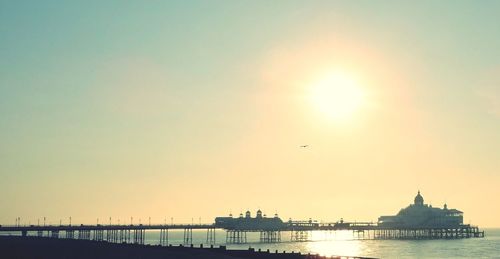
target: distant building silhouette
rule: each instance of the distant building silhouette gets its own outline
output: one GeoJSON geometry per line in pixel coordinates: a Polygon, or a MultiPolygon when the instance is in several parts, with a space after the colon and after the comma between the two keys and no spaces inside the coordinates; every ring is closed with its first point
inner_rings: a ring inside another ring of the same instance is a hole
{"type": "Polygon", "coordinates": [[[456,209],[448,209],[447,204],[444,204],[443,208],[435,208],[430,205],[424,204],[424,200],[419,190],[418,193],[414,199],[414,203],[405,208],[400,210],[398,214],[393,216],[381,216],[378,220],[379,226],[390,227],[434,227],[438,228],[447,227],[455,227],[463,224],[463,212],[456,209]]]}
{"type": "Polygon", "coordinates": [[[256,211],[256,218],[251,218],[251,214],[250,210],[245,213],[245,218],[241,213],[239,218],[233,218],[232,215],[225,217],[215,217],[215,224],[217,227],[233,229],[256,230],[271,230],[283,228],[286,224],[278,217],[278,214],[275,214],[273,218],[268,218],[263,214],[261,210],[256,211]]]}

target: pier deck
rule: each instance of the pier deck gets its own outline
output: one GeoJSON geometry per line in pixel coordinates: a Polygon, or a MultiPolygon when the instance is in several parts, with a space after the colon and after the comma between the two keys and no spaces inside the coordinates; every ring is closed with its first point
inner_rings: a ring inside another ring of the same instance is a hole
{"type": "Polygon", "coordinates": [[[477,226],[463,225],[444,227],[384,227],[371,222],[335,223],[318,223],[288,222],[279,228],[226,228],[220,227],[215,224],[189,224],[115,225],[52,225],[40,226],[36,225],[22,226],[0,226],[0,233],[16,233],[23,236],[32,236],[88,240],[105,241],[117,243],[127,243],[144,244],[145,235],[146,231],[159,231],[159,245],[169,245],[169,230],[182,230],[184,234],[183,239],[183,244],[193,244],[193,230],[207,230],[206,244],[215,244],[215,229],[226,231],[226,243],[247,243],[247,232],[260,232],[260,242],[269,243],[282,242],[282,232],[290,232],[290,241],[294,242],[310,240],[312,231],[351,231],[353,238],[358,239],[446,239],[469,238],[479,238],[484,237],[484,231],[480,231],[477,226]]]}

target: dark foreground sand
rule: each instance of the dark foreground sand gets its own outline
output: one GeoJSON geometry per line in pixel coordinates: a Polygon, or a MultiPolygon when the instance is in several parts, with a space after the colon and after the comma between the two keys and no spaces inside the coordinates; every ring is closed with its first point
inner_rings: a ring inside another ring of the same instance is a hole
{"type": "Polygon", "coordinates": [[[0,236],[0,258],[39,259],[51,258],[52,259],[95,258],[99,259],[104,258],[135,258],[154,259],[158,258],[169,259],[177,259],[192,258],[207,259],[218,258],[225,259],[248,258],[325,258],[317,256],[307,255],[259,252],[251,250],[227,250],[224,248],[202,248],[180,247],[176,246],[170,247],[151,246],[147,245],[119,244],[86,240],[62,239],[31,237],[7,236],[0,236]]]}

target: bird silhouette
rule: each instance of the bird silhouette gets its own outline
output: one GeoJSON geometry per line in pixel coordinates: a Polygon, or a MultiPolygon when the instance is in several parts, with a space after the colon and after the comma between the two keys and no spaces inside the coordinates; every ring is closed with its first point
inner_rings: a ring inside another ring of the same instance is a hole
{"type": "Polygon", "coordinates": [[[310,145],[302,145],[299,147],[304,148],[305,148],[309,146],[310,145]]]}

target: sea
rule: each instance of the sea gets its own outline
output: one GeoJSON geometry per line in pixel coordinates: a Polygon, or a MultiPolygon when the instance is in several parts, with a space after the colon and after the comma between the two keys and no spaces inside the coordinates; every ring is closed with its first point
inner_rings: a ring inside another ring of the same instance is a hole
{"type": "MultiPolygon", "coordinates": [[[[277,252],[296,252],[316,254],[327,256],[358,256],[378,258],[500,258],[500,229],[484,229],[485,233],[485,238],[450,239],[428,240],[378,240],[354,239],[351,231],[339,231],[335,232],[319,231],[312,232],[310,236],[310,241],[296,242],[292,242],[289,232],[282,232],[280,243],[259,243],[259,233],[247,233],[247,244],[225,244],[226,238],[225,232],[221,230],[216,230],[216,245],[224,245],[229,249],[244,249],[253,248],[256,250],[260,249],[264,251],[277,252]]],[[[198,246],[202,243],[206,243],[206,231],[201,230],[199,231],[193,230],[193,245],[198,246]]],[[[170,243],[174,245],[183,243],[183,231],[170,231],[169,236],[170,243]]],[[[149,244],[158,244],[159,233],[150,232],[146,234],[146,238],[145,242],[149,244]]]]}
{"type": "MultiPolygon", "coordinates": [[[[226,233],[222,230],[216,230],[215,235],[216,239],[215,247],[224,246],[228,249],[251,249],[282,253],[284,250],[288,253],[295,252],[316,254],[324,256],[354,256],[378,258],[496,258],[500,258],[500,229],[485,229],[485,238],[450,239],[428,240],[379,240],[355,239],[351,231],[338,231],[334,232],[322,231],[314,231],[309,234],[309,241],[291,242],[290,232],[281,232],[281,243],[259,243],[259,233],[247,233],[247,244],[226,244],[226,233]]],[[[169,230],[168,244],[177,245],[184,244],[184,230],[169,230]]],[[[207,230],[193,230],[193,246],[207,246],[207,230]]],[[[159,245],[159,231],[147,231],[145,237],[145,244],[159,245]]]]}

